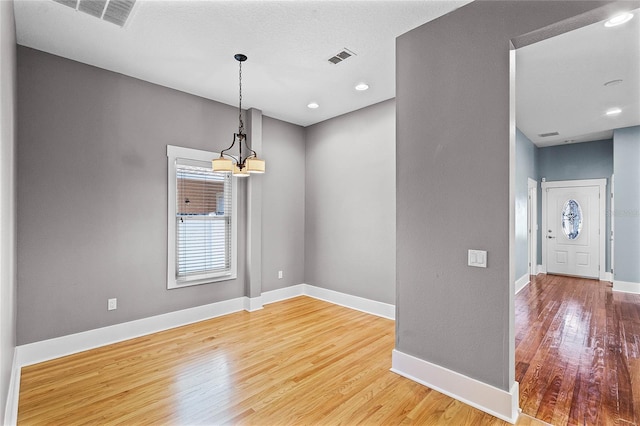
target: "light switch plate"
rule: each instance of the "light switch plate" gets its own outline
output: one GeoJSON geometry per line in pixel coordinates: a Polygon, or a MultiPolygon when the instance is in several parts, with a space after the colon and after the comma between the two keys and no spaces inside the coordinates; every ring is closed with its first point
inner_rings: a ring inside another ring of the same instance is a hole
{"type": "Polygon", "coordinates": [[[468,249],[468,266],[478,267],[485,268],[487,267],[487,251],[479,250],[474,250],[468,249]]]}
{"type": "Polygon", "coordinates": [[[109,311],[117,309],[117,298],[110,298],[112,299],[108,299],[108,309],[109,311]]]}

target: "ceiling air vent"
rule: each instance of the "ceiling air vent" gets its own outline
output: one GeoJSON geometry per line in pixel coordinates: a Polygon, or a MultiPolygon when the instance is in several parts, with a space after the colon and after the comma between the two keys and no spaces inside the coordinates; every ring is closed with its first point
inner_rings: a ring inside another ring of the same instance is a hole
{"type": "Polygon", "coordinates": [[[58,3],[72,8],[76,10],[123,27],[134,5],[136,0],[52,0],[58,3]]]}
{"type": "Polygon", "coordinates": [[[558,131],[554,132],[538,134],[539,137],[546,137],[557,136],[560,134],[557,132],[558,131]]]}
{"type": "Polygon", "coordinates": [[[335,55],[328,59],[329,62],[333,64],[337,64],[347,59],[352,56],[356,55],[354,52],[348,49],[344,48],[344,49],[335,55]]]}

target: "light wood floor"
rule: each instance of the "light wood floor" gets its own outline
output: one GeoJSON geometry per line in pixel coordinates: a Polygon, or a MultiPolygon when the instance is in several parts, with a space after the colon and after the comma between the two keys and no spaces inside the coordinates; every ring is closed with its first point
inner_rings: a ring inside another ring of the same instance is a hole
{"type": "Polygon", "coordinates": [[[520,406],[523,412],[557,426],[566,425],[640,425],[640,295],[613,292],[609,282],[538,274],[516,297],[516,378],[520,385],[520,406]]]}
{"type": "MultiPolygon", "coordinates": [[[[230,424],[277,425],[308,425],[359,424],[382,425],[412,424],[429,425],[503,425],[507,423],[389,371],[394,340],[394,322],[306,297],[299,297],[269,305],[257,312],[241,312],[112,345],[23,368],[21,382],[18,419],[20,425],[50,424],[59,425],[93,424],[160,425],[230,424]]],[[[522,415],[519,425],[535,425],[541,423],[522,415]]]]}

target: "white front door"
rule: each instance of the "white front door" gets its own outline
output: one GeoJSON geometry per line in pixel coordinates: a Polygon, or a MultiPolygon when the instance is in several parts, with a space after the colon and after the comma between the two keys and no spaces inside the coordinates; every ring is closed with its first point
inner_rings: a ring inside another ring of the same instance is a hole
{"type": "Polygon", "coordinates": [[[542,234],[546,244],[546,268],[548,273],[586,277],[596,279],[600,277],[600,267],[605,268],[601,263],[603,246],[600,240],[604,235],[604,229],[600,229],[604,212],[600,212],[602,185],[588,185],[586,186],[549,186],[545,188],[546,194],[546,225],[542,234]]]}

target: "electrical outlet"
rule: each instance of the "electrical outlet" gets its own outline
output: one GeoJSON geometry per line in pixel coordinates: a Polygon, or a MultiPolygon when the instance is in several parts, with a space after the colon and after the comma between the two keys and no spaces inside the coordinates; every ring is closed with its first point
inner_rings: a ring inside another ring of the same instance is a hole
{"type": "Polygon", "coordinates": [[[281,279],[283,278],[283,271],[281,270],[279,271],[278,272],[278,278],[281,279]]]}
{"type": "Polygon", "coordinates": [[[112,299],[108,299],[108,310],[116,310],[117,308],[117,298],[110,298],[112,299]]]}

